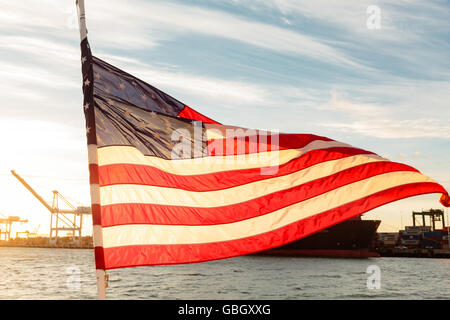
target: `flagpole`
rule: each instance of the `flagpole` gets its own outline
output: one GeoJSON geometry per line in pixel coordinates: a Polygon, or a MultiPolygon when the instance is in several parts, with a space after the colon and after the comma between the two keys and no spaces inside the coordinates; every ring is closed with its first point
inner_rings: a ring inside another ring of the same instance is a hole
{"type": "MultiPolygon", "coordinates": [[[[98,181],[98,168],[97,145],[95,129],[95,117],[92,105],[87,102],[84,107],[87,115],[88,154],[89,162],[90,182],[91,206],[93,222],[93,235],[94,251],[96,263],[96,269],[97,287],[98,299],[102,300],[106,299],[107,276],[104,268],[103,245],[100,211],[100,193],[98,181]]],[[[77,11],[79,22],[80,40],[83,48],[83,42],[87,37],[84,0],[76,0],[77,11]]],[[[92,94],[93,81],[90,82],[91,88],[87,89],[84,86],[85,102],[90,100],[86,98],[86,92],[92,94]]],[[[82,63],[92,63],[92,59],[90,55],[86,62],[82,60],[82,63]]],[[[89,85],[89,80],[86,84],[89,85]]]]}

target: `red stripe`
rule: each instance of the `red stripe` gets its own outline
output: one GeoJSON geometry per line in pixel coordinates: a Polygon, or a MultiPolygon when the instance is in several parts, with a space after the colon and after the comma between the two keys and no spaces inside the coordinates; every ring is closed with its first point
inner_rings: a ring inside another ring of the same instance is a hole
{"type": "Polygon", "coordinates": [[[89,164],[89,175],[90,173],[89,180],[90,184],[99,184],[99,183],[98,164],[89,164]]]}
{"type": "Polygon", "coordinates": [[[340,159],[360,154],[373,154],[361,149],[340,147],[323,150],[313,150],[278,167],[266,167],[266,171],[275,173],[270,175],[261,175],[262,168],[255,168],[209,173],[210,174],[192,175],[187,176],[181,175],[171,174],[151,166],[128,164],[118,164],[99,166],[99,182],[100,186],[105,186],[117,184],[129,184],[148,185],[164,187],[170,187],[197,192],[219,190],[236,186],[256,181],[267,179],[292,173],[322,162],[340,159]]]}
{"type": "Polygon", "coordinates": [[[138,245],[108,248],[104,248],[105,268],[109,269],[153,265],[191,263],[233,257],[252,253],[280,246],[305,237],[336,224],[388,203],[415,195],[430,193],[441,193],[445,192],[442,186],[435,183],[415,183],[392,188],[327,211],[309,218],[304,219],[273,231],[245,238],[223,242],[177,245],[138,245]]]}
{"type": "Polygon", "coordinates": [[[323,141],[333,141],[333,140],[325,137],[309,134],[278,134],[274,136],[268,135],[255,135],[243,137],[231,137],[224,139],[212,139],[207,141],[208,149],[208,155],[215,156],[246,154],[270,151],[293,149],[303,148],[310,143],[316,140],[323,141]]]}
{"type": "Polygon", "coordinates": [[[104,270],[105,268],[105,255],[104,248],[102,247],[95,247],[94,250],[95,261],[96,265],[96,269],[100,269],[104,270]]]}
{"type": "Polygon", "coordinates": [[[291,188],[272,193],[261,197],[236,204],[221,207],[203,208],[148,204],[114,204],[101,207],[102,223],[103,227],[116,225],[135,224],[193,225],[209,225],[229,223],[264,215],[287,206],[303,201],[347,184],[365,179],[383,173],[397,171],[418,171],[413,168],[403,164],[388,162],[375,162],[347,169],[327,177],[322,178],[291,188]]]}
{"type": "Polygon", "coordinates": [[[101,217],[101,208],[100,204],[91,204],[91,210],[93,225],[100,225],[102,224],[101,217]]]}
{"type": "Polygon", "coordinates": [[[450,208],[450,197],[447,192],[446,192],[442,194],[440,199],[440,203],[444,206],[448,208],[449,206],[450,208]]]}
{"type": "Polygon", "coordinates": [[[185,106],[183,110],[176,116],[180,117],[199,121],[206,123],[220,124],[220,123],[213,120],[194,110],[187,106],[185,106]]]}

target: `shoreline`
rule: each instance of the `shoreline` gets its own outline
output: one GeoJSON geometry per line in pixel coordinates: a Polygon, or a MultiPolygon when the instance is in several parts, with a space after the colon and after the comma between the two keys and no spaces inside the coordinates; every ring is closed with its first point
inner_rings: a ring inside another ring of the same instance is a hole
{"type": "Polygon", "coordinates": [[[65,246],[61,245],[61,246],[56,245],[52,246],[48,245],[47,246],[43,245],[8,245],[2,244],[1,243],[0,248],[37,248],[56,249],[94,249],[93,247],[81,246],[65,246]]]}
{"type": "Polygon", "coordinates": [[[47,237],[23,238],[17,238],[9,240],[0,240],[0,247],[15,247],[38,248],[55,248],[78,249],[94,249],[92,238],[91,236],[86,236],[79,239],[71,237],[62,237],[57,239],[51,239],[47,237]]]}
{"type": "MultiPolygon", "coordinates": [[[[450,249],[413,249],[379,248],[375,252],[379,254],[382,257],[415,258],[426,258],[431,259],[435,258],[442,259],[450,259],[450,249]]],[[[0,241],[0,247],[11,248],[35,248],[58,249],[94,249],[93,244],[85,243],[81,246],[77,244],[71,243],[49,244],[51,243],[18,243],[14,240],[10,241],[0,241]]],[[[344,259],[362,259],[359,257],[348,257],[344,259]]],[[[277,254],[265,254],[265,256],[277,256],[277,254]]],[[[31,239],[23,239],[27,241],[31,239]]],[[[298,256],[296,257],[302,258],[302,256],[298,256]]],[[[340,258],[339,256],[334,258],[340,258]]]]}

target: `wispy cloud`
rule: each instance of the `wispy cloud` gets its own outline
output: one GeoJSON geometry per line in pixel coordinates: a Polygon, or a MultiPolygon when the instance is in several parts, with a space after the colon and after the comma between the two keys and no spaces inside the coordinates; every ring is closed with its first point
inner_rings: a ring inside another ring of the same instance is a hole
{"type": "Polygon", "coordinates": [[[77,44],[70,45],[52,40],[47,38],[39,37],[35,35],[31,36],[14,36],[0,35],[0,47],[4,50],[18,51],[19,52],[27,53],[36,57],[47,61],[62,60],[66,63],[71,63],[78,62],[80,58],[79,50],[77,44]]]}
{"type": "Polygon", "coordinates": [[[364,103],[354,103],[350,101],[345,99],[341,94],[334,90],[331,90],[331,98],[328,102],[324,104],[319,106],[319,109],[324,110],[328,110],[335,111],[343,113],[352,118],[360,118],[373,117],[387,112],[387,110],[381,106],[364,103]]]}
{"type": "Polygon", "coordinates": [[[361,36],[368,36],[364,42],[375,39],[392,41],[399,40],[403,42],[414,39],[419,40],[423,33],[430,31],[429,27],[438,26],[448,26],[450,23],[446,17],[447,7],[444,1],[433,2],[416,0],[410,1],[380,0],[354,0],[338,1],[318,0],[314,1],[302,0],[291,1],[287,0],[229,0],[228,2],[243,8],[248,8],[254,11],[261,11],[261,8],[269,8],[279,11],[282,15],[282,19],[295,18],[299,25],[304,25],[305,20],[309,23],[319,23],[340,29],[335,35],[339,38],[357,34],[361,36]],[[375,4],[380,9],[382,25],[379,31],[373,32],[367,28],[366,23],[369,16],[367,8],[375,4]]]}
{"type": "Polygon", "coordinates": [[[443,123],[436,119],[425,119],[403,120],[375,119],[374,120],[358,121],[347,123],[323,123],[322,125],[353,133],[366,135],[383,139],[414,138],[439,138],[450,139],[450,126],[443,123]]]}
{"type": "MultiPolygon", "coordinates": [[[[182,5],[169,2],[146,2],[146,3],[130,1],[125,3],[117,3],[112,6],[103,1],[96,1],[90,5],[92,29],[102,30],[100,22],[107,21],[114,21],[113,30],[119,30],[127,36],[127,42],[133,45],[133,39],[145,32],[146,37],[158,41],[173,37],[185,33],[195,33],[208,35],[236,41],[262,48],[287,54],[303,56],[326,63],[364,68],[362,62],[351,57],[323,41],[308,35],[266,23],[255,21],[224,12],[190,5],[182,5]],[[142,10],[134,10],[139,6],[142,10]],[[129,21],[135,22],[131,26],[129,21]],[[128,38],[131,34],[131,40],[128,38]]],[[[118,37],[121,33],[114,32],[110,38],[118,37]]]]}
{"type": "Polygon", "coordinates": [[[407,73],[417,78],[422,77],[436,80],[449,79],[450,61],[442,52],[448,52],[450,48],[446,32],[450,27],[448,2],[444,1],[436,1],[432,2],[423,0],[402,1],[388,0],[355,0],[337,1],[319,0],[315,1],[301,0],[228,0],[229,5],[237,6],[240,10],[250,10],[262,16],[267,9],[275,11],[279,15],[282,22],[286,20],[291,22],[290,29],[299,30],[314,30],[317,37],[324,38],[326,43],[332,46],[340,48],[342,52],[355,59],[363,57],[365,65],[381,71],[379,76],[392,74],[403,75],[407,73]],[[376,4],[380,11],[381,28],[375,30],[367,28],[366,22],[370,15],[367,11],[368,7],[376,4]],[[325,29],[326,35],[322,34],[325,29]]]}
{"type": "Polygon", "coordinates": [[[447,120],[450,116],[450,110],[447,105],[450,98],[450,83],[446,82],[420,81],[413,80],[407,81],[402,80],[390,85],[380,84],[369,86],[365,86],[357,84],[348,84],[342,94],[336,89],[332,89],[330,100],[319,106],[317,110],[326,110],[338,118],[334,120],[322,121],[318,125],[345,132],[374,137],[382,139],[431,137],[443,139],[450,139],[450,124],[447,120]]]}
{"type": "MultiPolygon", "coordinates": [[[[134,59],[124,58],[113,55],[104,55],[100,52],[98,57],[106,59],[110,62],[145,81],[150,82],[157,87],[162,88],[168,93],[173,92],[180,100],[182,96],[198,97],[206,104],[202,107],[216,108],[220,100],[220,106],[235,109],[245,106],[248,108],[252,106],[262,108],[277,108],[281,105],[287,106],[300,103],[305,104],[312,108],[317,105],[320,95],[320,91],[312,89],[300,89],[294,86],[284,86],[274,83],[268,84],[246,81],[231,81],[218,78],[185,73],[176,68],[173,70],[169,70],[134,59]]],[[[184,101],[186,104],[190,101],[184,101]]]]}
{"type": "Polygon", "coordinates": [[[39,67],[28,67],[5,63],[0,63],[0,75],[6,83],[13,83],[24,88],[30,87],[31,91],[35,86],[46,86],[53,89],[57,89],[63,87],[70,87],[74,88],[80,85],[79,83],[62,76],[49,72],[49,71],[39,67]]]}

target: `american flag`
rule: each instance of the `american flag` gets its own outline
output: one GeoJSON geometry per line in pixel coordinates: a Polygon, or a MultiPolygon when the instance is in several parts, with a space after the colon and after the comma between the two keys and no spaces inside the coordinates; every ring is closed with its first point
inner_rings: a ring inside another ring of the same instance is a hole
{"type": "Polygon", "coordinates": [[[372,152],[361,149],[324,137],[310,134],[287,134],[254,130],[223,125],[203,115],[158,89],[92,55],[86,38],[81,42],[84,101],[90,162],[91,196],[95,239],[96,269],[109,269],[137,266],[199,262],[248,254],[282,245],[304,237],[380,206],[404,198],[425,193],[441,193],[441,203],[449,206],[448,193],[441,185],[408,165],[392,162],[372,152]]]}

